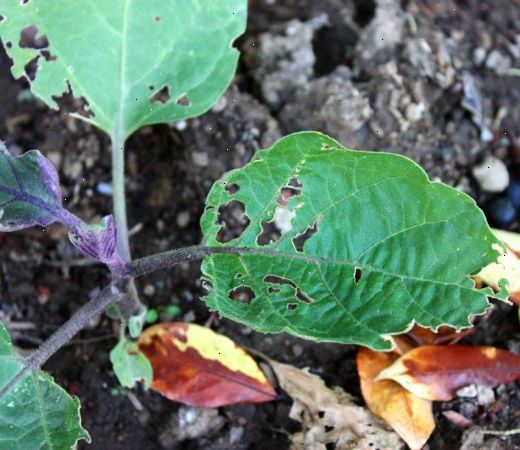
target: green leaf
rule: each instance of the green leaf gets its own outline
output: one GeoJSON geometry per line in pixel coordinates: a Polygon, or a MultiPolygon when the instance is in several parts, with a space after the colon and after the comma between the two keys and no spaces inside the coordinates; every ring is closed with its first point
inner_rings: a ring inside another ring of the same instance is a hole
{"type": "Polygon", "coordinates": [[[248,252],[240,254],[214,254],[205,258],[202,270],[210,291],[205,300],[209,307],[225,316],[262,332],[288,332],[312,340],[362,344],[377,350],[388,350],[391,346],[387,335],[405,332],[415,323],[434,329],[444,324],[458,328],[469,327],[468,317],[473,314],[482,314],[489,306],[486,296],[491,290],[475,290],[473,281],[469,276],[496,259],[498,253],[491,245],[499,243],[489,229],[483,214],[470,197],[441,183],[431,183],[421,168],[406,158],[392,154],[348,150],[332,139],[319,133],[307,132],[285,137],[268,150],[260,151],[246,167],[229,173],[212,187],[207,199],[207,208],[200,222],[209,247],[244,247],[248,252]],[[220,242],[226,229],[218,217],[233,205],[243,204],[250,223],[238,238],[225,243],[220,242]],[[265,233],[277,224],[281,231],[270,244],[265,233]]]}
{"type": "Polygon", "coordinates": [[[234,75],[239,52],[231,46],[233,42],[245,29],[247,0],[85,0],[79,6],[77,0],[31,0],[25,3],[18,0],[1,0],[0,14],[6,18],[0,23],[0,36],[8,54],[14,61],[12,71],[15,78],[26,77],[27,63],[37,59],[38,70],[31,84],[32,91],[54,109],[59,108],[55,99],[71,89],[75,97],[84,97],[93,116],[87,119],[111,135],[115,132],[124,138],[143,125],[182,119],[200,115],[211,107],[226,89],[234,75]],[[42,49],[21,47],[20,32],[30,26],[38,28],[38,37],[46,37],[49,47],[42,49]]]}
{"type": "MultiPolygon", "coordinates": [[[[72,397],[63,389],[53,381],[52,377],[42,371],[38,370],[24,378],[10,391],[0,399],[0,450],[59,449],[71,449],[79,439],[91,440],[88,434],[82,427],[79,411],[79,401],[76,397],[72,397]]],[[[15,352],[6,329],[0,322],[0,388],[6,385],[19,370],[22,366],[21,357],[15,352]]]]}
{"type": "Polygon", "coordinates": [[[153,370],[149,361],[139,349],[136,343],[128,340],[123,337],[110,353],[110,360],[112,363],[114,372],[122,386],[129,388],[133,388],[137,382],[143,382],[146,388],[150,387],[153,377],[153,370]]]}

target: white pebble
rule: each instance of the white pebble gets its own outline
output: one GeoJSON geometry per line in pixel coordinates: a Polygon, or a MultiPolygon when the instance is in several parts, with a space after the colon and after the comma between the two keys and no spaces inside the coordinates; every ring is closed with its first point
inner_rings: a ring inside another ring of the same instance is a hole
{"type": "Polygon", "coordinates": [[[502,161],[495,157],[490,155],[479,165],[474,167],[472,171],[473,175],[482,189],[488,192],[501,192],[505,190],[509,184],[510,177],[506,166],[502,161]]]}
{"type": "Polygon", "coordinates": [[[407,105],[405,113],[407,121],[414,122],[418,121],[422,118],[424,111],[425,113],[425,107],[423,103],[411,103],[407,105]]]}

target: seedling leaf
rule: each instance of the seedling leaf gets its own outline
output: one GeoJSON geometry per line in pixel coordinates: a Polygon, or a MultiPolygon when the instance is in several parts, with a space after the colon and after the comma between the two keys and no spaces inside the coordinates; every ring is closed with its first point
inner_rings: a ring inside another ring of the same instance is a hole
{"type": "MultiPolygon", "coordinates": [[[[79,411],[80,405],[78,399],[70,396],[67,392],[54,382],[51,376],[42,371],[38,370],[23,378],[15,387],[0,399],[0,450],[23,449],[71,449],[78,440],[84,439],[90,442],[90,438],[87,432],[81,425],[81,420],[79,411]]],[[[22,359],[15,351],[5,327],[0,322],[0,388],[6,385],[22,366],[22,359]]]]}
{"type": "Polygon", "coordinates": [[[208,196],[206,210],[201,220],[203,232],[209,246],[248,249],[238,254],[212,254],[203,261],[203,275],[211,290],[204,299],[211,309],[262,332],[287,332],[314,340],[361,344],[377,350],[390,350],[391,343],[387,335],[403,333],[415,323],[434,329],[446,324],[458,329],[470,326],[468,319],[471,315],[484,313],[489,305],[486,297],[492,290],[476,290],[470,276],[497,258],[498,252],[491,247],[498,242],[489,229],[483,214],[468,196],[441,183],[431,183],[421,168],[406,158],[392,154],[348,150],[332,139],[314,131],[287,136],[268,150],[260,151],[246,167],[229,173],[214,185],[208,196]],[[244,213],[249,224],[238,237],[225,243],[218,240],[223,227],[218,211],[231,201],[244,204],[244,213]],[[265,221],[273,221],[276,208],[288,208],[290,219],[275,242],[257,243],[265,221]],[[298,194],[287,199],[282,193],[293,184],[295,178],[298,184],[298,194]],[[232,295],[238,287],[251,293],[245,301],[232,295]],[[232,192],[225,187],[229,185],[239,186],[232,192]]]}
{"type": "Polygon", "coordinates": [[[112,135],[116,131],[122,138],[143,125],[183,119],[200,115],[211,107],[226,89],[234,74],[239,53],[231,44],[245,29],[247,0],[214,1],[210,0],[122,0],[84,1],[80,6],[76,0],[32,1],[5,0],[0,3],[0,15],[5,18],[0,24],[0,36],[8,54],[13,60],[12,72],[15,78],[25,77],[30,81],[32,91],[52,108],[59,109],[56,99],[70,91],[75,97],[84,99],[89,107],[85,119],[112,135]],[[44,41],[43,45],[22,45],[21,32],[35,26],[38,40],[44,41]],[[28,68],[36,60],[37,72],[31,75],[28,68]]]}
{"type": "Polygon", "coordinates": [[[133,388],[139,382],[143,382],[146,388],[151,384],[153,373],[153,369],[145,355],[140,351],[136,343],[124,338],[122,338],[110,353],[110,360],[112,363],[114,372],[122,386],[129,388],[133,388]]]}

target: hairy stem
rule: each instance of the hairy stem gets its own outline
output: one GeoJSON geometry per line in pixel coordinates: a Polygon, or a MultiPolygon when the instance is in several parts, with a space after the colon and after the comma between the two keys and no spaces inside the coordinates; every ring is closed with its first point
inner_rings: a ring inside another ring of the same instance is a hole
{"type": "MultiPolygon", "coordinates": [[[[131,259],[128,230],[126,207],[125,176],[125,139],[117,129],[112,136],[112,176],[114,217],[117,231],[117,245],[118,253],[125,263],[129,263],[131,259]]],[[[128,290],[126,298],[122,301],[119,310],[122,317],[126,322],[133,315],[138,313],[142,307],[135,285],[134,281],[130,280],[128,284],[128,290]]]]}
{"type": "Polygon", "coordinates": [[[211,254],[237,254],[259,253],[272,254],[273,250],[268,249],[264,250],[232,247],[214,247],[192,246],[184,248],[168,251],[141,258],[129,263],[128,272],[124,277],[116,278],[94,299],[90,301],[81,308],[44,343],[24,361],[23,367],[8,384],[0,390],[0,398],[13,388],[26,374],[41,367],[52,355],[64,345],[86,325],[92,317],[101,313],[110,305],[119,301],[120,309],[128,298],[129,286],[135,278],[163,269],[169,268],[184,262],[199,260],[211,254]]]}
{"type": "Polygon", "coordinates": [[[130,279],[124,277],[113,281],[106,287],[102,290],[98,296],[81,307],[77,312],[34,352],[24,360],[22,369],[0,390],[0,398],[13,388],[22,378],[30,372],[39,368],[59,349],[69,341],[81,330],[86,326],[92,317],[102,313],[109,305],[118,301],[125,296],[126,285],[130,279]]]}

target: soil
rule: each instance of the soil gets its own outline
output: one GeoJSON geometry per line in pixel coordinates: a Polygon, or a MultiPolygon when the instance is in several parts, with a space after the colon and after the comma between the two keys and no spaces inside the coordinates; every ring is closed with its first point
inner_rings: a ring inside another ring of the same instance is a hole
{"type": "MultiPolygon", "coordinates": [[[[137,257],[164,250],[200,243],[202,237],[198,223],[209,187],[227,170],[245,165],[256,150],[269,146],[284,133],[311,128],[327,132],[353,148],[384,150],[404,154],[422,165],[429,175],[468,192],[484,207],[504,195],[485,193],[471,174],[473,167],[491,154],[506,164],[513,179],[520,177],[520,77],[511,68],[520,67],[520,2],[516,0],[421,0],[417,1],[369,0],[253,0],[247,31],[237,44],[243,55],[234,84],[212,110],[201,117],[176,124],[147,127],[134,134],[127,144],[128,202],[133,254],[137,257]],[[483,105],[480,116],[464,103],[469,76],[477,89],[471,100],[483,105]]],[[[116,324],[102,315],[44,366],[65,389],[81,398],[83,422],[94,440],[90,446],[80,443],[79,449],[286,449],[298,424],[287,417],[292,402],[285,395],[272,403],[227,407],[208,413],[168,401],[156,393],[138,389],[129,394],[118,390],[107,354],[116,342],[116,324]],[[188,416],[199,426],[187,434],[179,428],[188,416]]],[[[87,264],[72,248],[62,227],[53,225],[47,229],[0,235],[0,317],[8,324],[16,346],[30,351],[46,338],[109,279],[103,267],[87,264]]],[[[31,96],[25,83],[10,78],[8,57],[0,53],[0,134],[13,154],[38,147],[60,170],[63,193],[71,210],[91,222],[110,212],[110,144],[102,133],[59,112],[52,111],[31,96]]],[[[340,386],[362,402],[355,366],[356,347],[313,343],[283,334],[264,336],[224,319],[215,318],[213,328],[246,347],[253,348],[279,361],[310,368],[330,385],[340,386]]],[[[520,384],[514,383],[494,389],[494,400],[485,407],[473,397],[435,404],[437,427],[426,447],[432,449],[487,448],[520,449],[520,435],[499,437],[465,434],[442,414],[446,409],[458,411],[483,429],[507,430],[520,427],[520,384]]],[[[149,307],[174,304],[181,308],[180,320],[204,324],[211,315],[199,298],[202,294],[198,264],[188,264],[138,280],[138,286],[149,307]]],[[[492,345],[520,353],[520,332],[516,309],[503,303],[466,339],[468,343],[492,345]]],[[[63,99],[64,111],[75,106],[71,99],[63,99]]],[[[517,220],[507,227],[519,231],[517,220]]]]}

